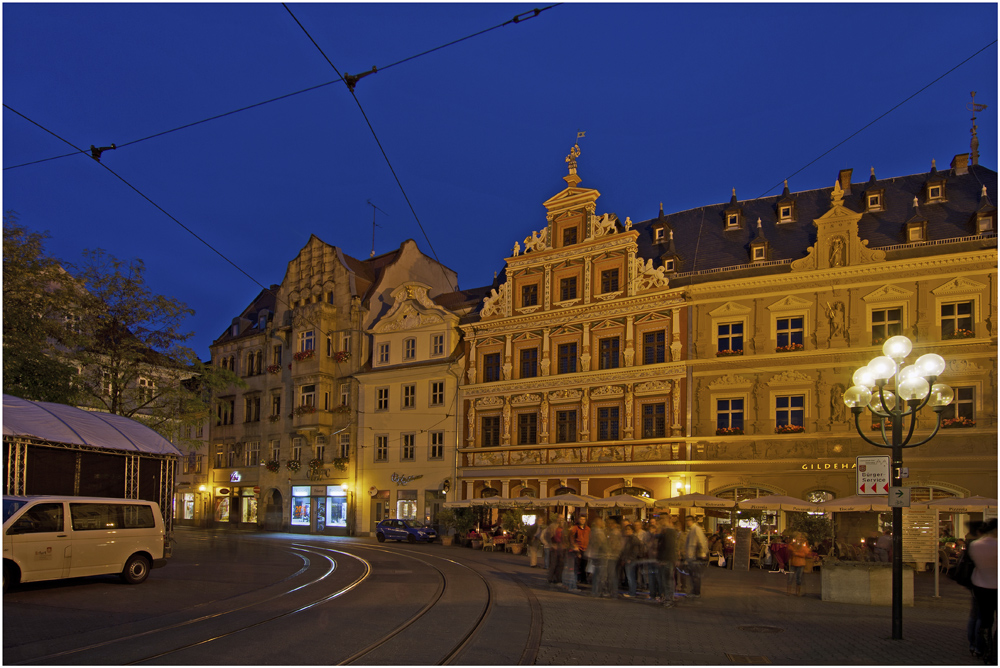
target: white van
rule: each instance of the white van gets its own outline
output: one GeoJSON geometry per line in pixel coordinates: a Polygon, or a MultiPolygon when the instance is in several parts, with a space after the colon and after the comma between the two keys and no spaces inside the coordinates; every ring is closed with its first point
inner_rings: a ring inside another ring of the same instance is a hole
{"type": "Polygon", "coordinates": [[[3,588],[18,583],[107,574],[119,574],[126,583],[135,584],[143,582],[151,569],[165,565],[164,543],[165,539],[164,525],[158,504],[145,500],[52,496],[3,496],[3,588]]]}

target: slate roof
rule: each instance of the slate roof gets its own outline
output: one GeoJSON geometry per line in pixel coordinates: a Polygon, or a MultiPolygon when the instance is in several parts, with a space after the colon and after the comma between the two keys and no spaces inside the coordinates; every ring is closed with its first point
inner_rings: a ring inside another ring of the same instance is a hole
{"type": "MultiPolygon", "coordinates": [[[[829,211],[834,178],[830,187],[736,202],[743,215],[743,228],[726,232],[723,212],[732,207],[731,201],[668,214],[635,224],[633,228],[640,232],[638,256],[659,260],[668,249],[668,241],[654,242],[653,228],[666,223],[673,231],[673,245],[678,259],[677,276],[670,278],[671,287],[718,279],[718,275],[696,278],[685,274],[750,264],[750,244],[757,236],[756,220],[761,218],[763,235],[770,244],[770,260],[795,260],[806,256],[808,247],[816,242],[816,229],[812,221],[829,211]],[[777,202],[789,198],[795,202],[797,222],[777,224],[777,202]]],[[[975,236],[975,212],[980,208],[983,185],[995,199],[998,173],[980,165],[970,165],[967,174],[957,176],[952,169],[850,184],[852,191],[844,196],[844,206],[856,212],[865,212],[867,191],[883,190],[884,212],[863,213],[859,223],[859,235],[872,248],[905,244],[905,223],[914,216],[913,198],[918,197],[920,216],[927,221],[927,241],[975,236]],[[947,202],[926,204],[925,186],[928,180],[946,179],[945,191],[947,202]]],[[[787,265],[773,265],[746,270],[754,274],[790,271],[787,265]]],[[[889,258],[927,254],[916,248],[895,252],[889,258]]],[[[948,252],[938,245],[934,253],[948,252]]]]}

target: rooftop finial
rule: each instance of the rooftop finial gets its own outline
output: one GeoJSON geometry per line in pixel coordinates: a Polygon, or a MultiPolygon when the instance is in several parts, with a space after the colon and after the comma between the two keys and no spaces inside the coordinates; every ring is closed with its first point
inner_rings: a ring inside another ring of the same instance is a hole
{"type": "Polygon", "coordinates": [[[972,100],[971,104],[967,105],[967,109],[973,112],[972,120],[973,124],[970,132],[972,136],[970,144],[971,152],[971,165],[978,165],[978,159],[979,155],[978,148],[979,144],[977,134],[976,113],[986,109],[988,105],[976,103],[974,100],[976,92],[972,90],[971,95],[972,100]]]}
{"type": "Polygon", "coordinates": [[[568,155],[565,160],[569,168],[569,172],[567,176],[563,177],[571,188],[579,184],[582,179],[577,174],[577,164],[576,160],[581,154],[581,152],[578,144],[575,144],[568,155]]]}
{"type": "Polygon", "coordinates": [[[835,185],[831,193],[831,204],[834,206],[843,206],[843,201],[844,191],[840,183],[839,178],[835,183],[835,185]]]}

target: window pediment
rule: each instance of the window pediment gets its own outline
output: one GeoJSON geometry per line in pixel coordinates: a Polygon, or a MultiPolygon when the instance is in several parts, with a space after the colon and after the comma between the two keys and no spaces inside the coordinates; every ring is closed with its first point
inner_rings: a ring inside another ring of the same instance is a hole
{"type": "Polygon", "coordinates": [[[752,380],[740,375],[734,374],[728,374],[717,379],[709,384],[709,389],[744,387],[750,387],[752,384],[752,380]]]}
{"type": "Polygon", "coordinates": [[[751,308],[735,302],[728,302],[709,312],[710,316],[718,318],[718,317],[741,316],[749,314],[751,312],[751,308]]]}
{"type": "Polygon", "coordinates": [[[869,302],[894,301],[908,300],[913,296],[913,292],[896,286],[886,285],[862,297],[862,301],[869,302]]]}
{"type": "Polygon", "coordinates": [[[812,306],[812,302],[790,295],[768,306],[768,310],[774,311],[801,310],[812,306]]]}
{"type": "Polygon", "coordinates": [[[930,291],[936,296],[952,294],[966,294],[973,291],[981,291],[987,289],[986,285],[977,281],[964,277],[959,277],[930,291]]]}

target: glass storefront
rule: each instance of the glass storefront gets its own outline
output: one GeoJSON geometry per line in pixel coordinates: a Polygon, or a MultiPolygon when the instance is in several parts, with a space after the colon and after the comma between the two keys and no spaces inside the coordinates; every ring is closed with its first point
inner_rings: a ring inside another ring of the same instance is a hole
{"type": "Polygon", "coordinates": [[[257,522],[258,500],[255,495],[253,488],[246,487],[241,490],[241,522],[256,524],[257,522]]]}
{"type": "Polygon", "coordinates": [[[293,486],[292,491],[291,525],[309,527],[311,522],[311,509],[310,486],[293,486]]]}
{"type": "Polygon", "coordinates": [[[214,509],[214,520],[220,522],[228,522],[230,518],[230,498],[228,495],[228,490],[226,490],[226,496],[217,496],[215,500],[214,509]]]}
{"type": "Polygon", "coordinates": [[[195,493],[185,493],[182,497],[182,503],[181,518],[185,520],[193,520],[195,517],[195,493]]]}
{"type": "Polygon", "coordinates": [[[320,533],[329,528],[347,529],[347,493],[341,486],[337,485],[329,486],[292,486],[292,505],[290,522],[293,527],[300,527],[311,532],[320,533]]]}
{"type": "Polygon", "coordinates": [[[418,507],[416,490],[399,490],[397,493],[397,510],[396,519],[415,520],[417,517],[418,507]]]}

